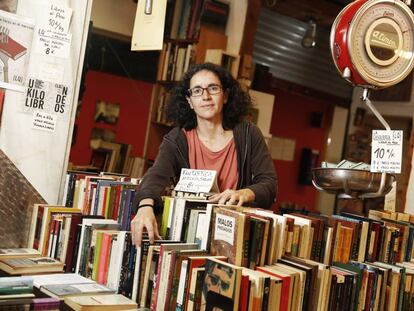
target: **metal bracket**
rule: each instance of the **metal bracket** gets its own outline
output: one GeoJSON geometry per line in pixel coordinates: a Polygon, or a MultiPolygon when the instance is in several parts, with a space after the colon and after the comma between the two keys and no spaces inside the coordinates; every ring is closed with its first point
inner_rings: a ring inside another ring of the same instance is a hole
{"type": "MultiPolygon", "coordinates": [[[[364,87],[363,92],[362,99],[363,101],[377,118],[384,127],[387,130],[391,130],[390,126],[378,111],[372,103],[369,98],[369,89],[365,88],[364,87]]],[[[386,173],[382,171],[381,175],[381,179],[380,186],[377,192],[375,194],[374,192],[370,193],[366,193],[360,196],[361,199],[368,198],[378,197],[383,195],[384,187],[385,189],[386,173]]]]}

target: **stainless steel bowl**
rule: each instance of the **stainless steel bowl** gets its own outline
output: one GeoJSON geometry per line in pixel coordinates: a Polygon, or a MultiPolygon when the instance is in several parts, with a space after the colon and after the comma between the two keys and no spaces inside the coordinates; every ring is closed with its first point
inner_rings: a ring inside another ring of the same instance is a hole
{"type": "Polygon", "coordinates": [[[361,198],[359,199],[384,196],[392,189],[392,185],[395,179],[394,175],[387,173],[374,173],[363,170],[334,168],[317,168],[312,170],[312,181],[315,187],[319,190],[334,194],[338,194],[345,198],[361,198]],[[381,184],[382,178],[383,179],[382,186],[381,184]]]}

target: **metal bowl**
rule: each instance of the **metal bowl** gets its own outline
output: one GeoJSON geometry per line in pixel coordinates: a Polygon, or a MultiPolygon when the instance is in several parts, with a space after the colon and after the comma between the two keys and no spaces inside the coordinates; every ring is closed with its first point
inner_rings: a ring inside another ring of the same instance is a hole
{"type": "Polygon", "coordinates": [[[360,199],[384,196],[386,194],[392,189],[392,185],[395,180],[395,176],[388,173],[374,173],[363,170],[334,168],[317,168],[312,170],[312,181],[315,187],[319,190],[339,195],[344,198],[360,198],[360,199]]]}

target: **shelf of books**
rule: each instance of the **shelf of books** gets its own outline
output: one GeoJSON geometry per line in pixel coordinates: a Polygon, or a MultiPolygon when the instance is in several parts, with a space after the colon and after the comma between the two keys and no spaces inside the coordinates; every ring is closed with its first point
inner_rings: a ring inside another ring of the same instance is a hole
{"type": "Polygon", "coordinates": [[[31,232],[27,248],[0,249],[0,309],[27,307],[31,310],[121,310],[140,308],[154,310],[267,310],[413,310],[414,286],[413,242],[414,236],[414,215],[371,210],[367,217],[346,213],[329,216],[308,212],[280,214],[265,209],[210,204],[204,196],[179,193],[164,199],[163,213],[159,223],[162,239],[151,243],[145,235],[140,246],[133,245],[130,231],[130,221],[133,217],[132,203],[138,183],[123,176],[70,173],[68,177],[65,206],[35,205],[33,210],[31,232]]]}

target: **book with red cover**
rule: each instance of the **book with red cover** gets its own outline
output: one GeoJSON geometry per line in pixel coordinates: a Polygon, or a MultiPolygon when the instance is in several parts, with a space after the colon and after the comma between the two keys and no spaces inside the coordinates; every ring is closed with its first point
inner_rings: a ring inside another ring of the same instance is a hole
{"type": "Polygon", "coordinates": [[[0,40],[0,51],[12,59],[16,60],[27,53],[27,48],[22,45],[14,40],[9,36],[8,36],[7,40],[0,40]]]}
{"type": "Polygon", "coordinates": [[[240,294],[240,298],[239,311],[247,311],[248,309],[249,304],[250,284],[249,276],[247,275],[242,275],[241,284],[240,294]]]}
{"type": "Polygon", "coordinates": [[[275,276],[282,279],[282,288],[281,295],[280,310],[283,311],[287,311],[289,306],[290,293],[290,289],[291,277],[289,276],[282,275],[278,273],[274,270],[270,268],[264,267],[256,267],[256,270],[266,273],[270,275],[275,276]]]}
{"type": "Polygon", "coordinates": [[[101,246],[100,257],[98,268],[98,275],[97,280],[99,284],[105,285],[107,280],[107,275],[109,262],[110,250],[113,233],[103,233],[102,238],[101,246]]]}

